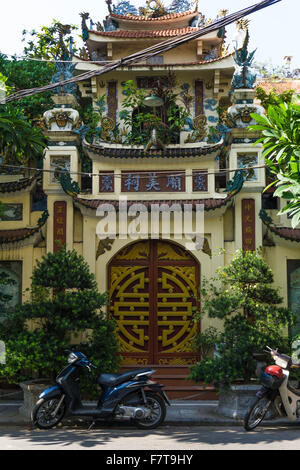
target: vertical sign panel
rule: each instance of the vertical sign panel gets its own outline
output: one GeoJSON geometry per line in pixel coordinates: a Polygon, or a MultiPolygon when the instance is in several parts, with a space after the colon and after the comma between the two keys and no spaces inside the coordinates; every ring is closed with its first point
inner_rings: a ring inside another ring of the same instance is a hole
{"type": "Polygon", "coordinates": [[[254,199],[243,199],[242,202],[242,245],[244,251],[255,251],[256,247],[255,238],[255,203],[254,199]]]}
{"type": "Polygon", "coordinates": [[[108,111],[107,115],[112,119],[115,124],[117,120],[118,99],[117,98],[117,82],[115,81],[110,81],[112,82],[108,82],[107,89],[107,101],[108,111]]]}
{"type": "Polygon", "coordinates": [[[196,80],[195,83],[195,117],[200,115],[204,114],[204,109],[203,96],[204,92],[203,87],[203,81],[201,80],[196,80]]]}
{"type": "Polygon", "coordinates": [[[65,201],[56,201],[54,204],[54,222],[53,245],[53,252],[55,253],[60,250],[60,245],[66,245],[66,221],[67,209],[65,201]]]}

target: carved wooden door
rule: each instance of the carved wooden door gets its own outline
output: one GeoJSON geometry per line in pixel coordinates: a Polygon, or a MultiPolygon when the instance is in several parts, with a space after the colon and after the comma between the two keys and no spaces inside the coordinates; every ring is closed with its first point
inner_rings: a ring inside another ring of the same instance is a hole
{"type": "Polygon", "coordinates": [[[187,251],[177,245],[158,240],[148,240],[131,244],[116,255],[109,267],[110,305],[111,313],[116,321],[121,353],[123,357],[123,364],[139,365],[144,364],[177,365],[191,364],[200,359],[192,349],[191,344],[199,326],[193,320],[193,308],[197,307],[200,281],[199,265],[187,251]]]}

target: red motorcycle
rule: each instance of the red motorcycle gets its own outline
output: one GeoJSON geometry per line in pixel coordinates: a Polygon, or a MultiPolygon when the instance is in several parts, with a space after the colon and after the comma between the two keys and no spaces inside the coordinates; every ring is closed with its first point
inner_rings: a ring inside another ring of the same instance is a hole
{"type": "Polygon", "coordinates": [[[244,418],[244,427],[246,431],[251,431],[259,425],[267,415],[268,411],[272,411],[272,417],[280,416],[282,417],[286,416],[292,421],[296,421],[297,418],[300,418],[300,390],[293,387],[289,381],[289,372],[288,368],[299,368],[300,364],[293,363],[291,357],[277,352],[279,351],[268,348],[268,351],[271,355],[276,365],[272,365],[265,368],[261,373],[260,377],[261,389],[257,392],[255,402],[248,410],[244,418]]]}

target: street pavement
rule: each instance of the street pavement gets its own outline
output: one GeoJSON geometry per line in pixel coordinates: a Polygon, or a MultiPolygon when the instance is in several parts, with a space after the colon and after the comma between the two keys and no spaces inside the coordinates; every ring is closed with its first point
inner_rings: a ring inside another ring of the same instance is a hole
{"type": "MultiPolygon", "coordinates": [[[[167,413],[165,421],[166,424],[176,426],[186,425],[193,426],[211,425],[222,426],[240,426],[243,422],[237,419],[223,416],[218,413],[218,401],[207,401],[173,400],[171,402],[171,406],[167,406],[167,413]]],[[[14,401],[8,402],[0,401],[0,425],[24,425],[28,424],[28,420],[18,412],[23,402],[14,401]]],[[[292,425],[288,418],[279,418],[268,422],[267,420],[263,423],[270,423],[273,425],[292,425]]],[[[69,418],[66,422],[70,422],[69,418]]]]}
{"type": "MultiPolygon", "coordinates": [[[[0,401],[0,450],[99,450],[108,452],[108,458],[116,455],[112,451],[118,452],[127,451],[143,451],[147,450],[148,454],[139,464],[132,464],[133,468],[143,467],[142,463],[151,465],[159,463],[151,460],[156,455],[161,455],[164,451],[179,456],[175,452],[191,451],[185,458],[192,455],[195,463],[199,458],[199,451],[214,450],[300,450],[300,422],[292,423],[286,419],[279,419],[266,421],[253,432],[246,432],[242,425],[242,421],[231,418],[227,418],[218,414],[218,401],[194,401],[174,400],[171,407],[167,407],[167,414],[165,422],[160,428],[153,430],[140,430],[128,423],[116,422],[110,425],[97,423],[93,428],[89,429],[90,421],[66,419],[63,425],[48,431],[32,429],[28,422],[19,412],[22,402],[6,402],[0,401]]],[[[138,454],[132,452],[132,456],[138,458],[138,454]]],[[[105,464],[106,455],[101,462],[105,464]]]]}
{"type": "MultiPolygon", "coordinates": [[[[112,458],[116,455],[121,455],[125,450],[128,457],[128,451],[132,451],[132,456],[139,457],[138,451],[147,451],[147,455],[142,457],[140,464],[133,465],[129,468],[142,468],[141,462],[157,464],[160,457],[165,451],[169,455],[186,456],[193,456],[193,463],[200,462],[199,451],[216,450],[300,450],[300,427],[272,426],[259,428],[255,431],[248,433],[240,426],[175,426],[165,425],[155,430],[149,431],[140,430],[129,426],[98,427],[91,430],[84,428],[65,425],[61,428],[48,431],[34,430],[30,431],[25,427],[0,426],[0,450],[92,450],[105,451],[105,459],[112,458]]],[[[161,463],[166,463],[162,459],[161,463]]],[[[108,464],[107,460],[103,462],[108,464]]]]}

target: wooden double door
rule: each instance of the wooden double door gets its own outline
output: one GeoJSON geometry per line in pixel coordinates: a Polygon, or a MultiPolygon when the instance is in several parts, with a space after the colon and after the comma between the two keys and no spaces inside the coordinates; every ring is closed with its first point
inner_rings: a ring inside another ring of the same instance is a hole
{"type": "Polygon", "coordinates": [[[145,365],[149,364],[168,365],[186,365],[194,363],[199,359],[192,346],[193,339],[199,328],[199,324],[194,321],[194,310],[198,307],[200,278],[199,265],[189,252],[176,244],[158,240],[147,240],[131,244],[117,254],[111,262],[108,271],[110,291],[110,310],[117,323],[117,332],[124,365],[145,365]]]}

